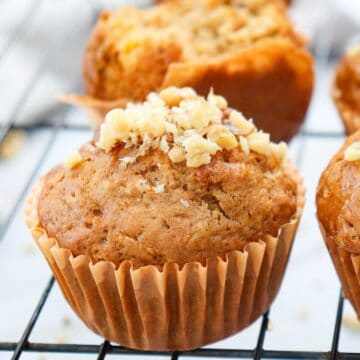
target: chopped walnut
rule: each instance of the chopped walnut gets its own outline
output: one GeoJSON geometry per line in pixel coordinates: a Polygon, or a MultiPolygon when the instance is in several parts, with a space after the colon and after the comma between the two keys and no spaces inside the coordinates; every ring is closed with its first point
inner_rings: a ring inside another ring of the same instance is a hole
{"type": "Polygon", "coordinates": [[[168,153],[169,151],[169,144],[168,144],[166,136],[164,136],[166,135],[162,136],[162,138],[161,138],[159,147],[164,153],[168,153]]]}
{"type": "Polygon", "coordinates": [[[171,107],[174,106],[178,106],[183,99],[191,97],[196,97],[196,95],[195,91],[191,88],[179,88],[172,86],[160,91],[159,96],[167,105],[171,107]]]}
{"type": "Polygon", "coordinates": [[[77,151],[75,151],[65,159],[63,163],[63,166],[66,168],[72,169],[73,168],[83,161],[83,160],[79,152],[77,151]]]}
{"type": "Polygon", "coordinates": [[[269,135],[257,130],[253,123],[245,118],[240,112],[227,108],[227,102],[223,97],[215,95],[211,90],[206,99],[198,95],[190,88],[181,88],[171,87],[163,90],[159,94],[153,93],[149,94],[146,101],[141,104],[128,104],[125,109],[116,109],[111,111],[106,115],[105,120],[101,127],[99,139],[96,145],[105,151],[109,151],[119,143],[123,143],[126,149],[132,148],[130,156],[121,158],[121,166],[125,168],[127,164],[135,162],[138,157],[144,155],[152,149],[159,149],[167,155],[173,163],[180,163],[186,161],[186,166],[195,168],[211,162],[211,155],[224,149],[228,150],[239,147],[246,156],[252,151],[268,156],[273,155],[282,165],[287,153],[285,144],[274,144],[270,142],[269,135]]]}
{"type": "Polygon", "coordinates": [[[352,143],[345,151],[344,155],[344,159],[347,161],[356,161],[360,160],[360,141],[359,141],[352,143]]]}
{"type": "Polygon", "coordinates": [[[154,109],[150,111],[146,111],[142,114],[136,120],[136,126],[139,133],[141,137],[145,136],[146,134],[152,137],[157,137],[161,136],[165,133],[166,129],[165,124],[165,119],[162,118],[162,114],[154,109]]]}
{"type": "Polygon", "coordinates": [[[210,126],[207,133],[207,137],[212,140],[220,146],[221,148],[226,149],[230,149],[235,148],[238,144],[238,143],[234,134],[227,128],[223,125],[218,124],[220,125],[214,125],[210,126]]]}
{"type": "Polygon", "coordinates": [[[185,154],[183,149],[179,146],[176,145],[169,151],[168,155],[170,159],[173,163],[179,163],[185,160],[185,154]]]}
{"type": "Polygon", "coordinates": [[[255,126],[243,116],[240,112],[232,110],[230,113],[229,119],[230,121],[241,134],[241,135],[245,135],[250,134],[254,129],[255,131],[255,126]]]}
{"type": "Polygon", "coordinates": [[[115,145],[118,140],[127,140],[131,129],[130,124],[125,114],[124,110],[120,109],[113,109],[106,114],[104,123],[101,125],[100,132],[100,136],[99,141],[95,144],[100,148],[106,150],[111,149],[115,145]]]}
{"type": "Polygon", "coordinates": [[[239,136],[239,141],[240,147],[243,152],[245,155],[249,155],[250,153],[250,148],[248,142],[246,138],[242,136],[239,136]]]}
{"type": "Polygon", "coordinates": [[[224,110],[228,107],[228,104],[225,98],[221,96],[217,95],[214,94],[212,90],[208,95],[207,100],[208,102],[218,107],[219,109],[224,110]]]}
{"type": "Polygon", "coordinates": [[[180,203],[186,208],[190,208],[188,207],[190,206],[188,201],[183,199],[180,199],[180,203]]]}
{"type": "Polygon", "coordinates": [[[260,154],[268,156],[270,152],[270,143],[269,134],[268,134],[261,132],[256,132],[258,133],[253,133],[248,136],[247,138],[250,150],[252,150],[260,154]]]}
{"type": "Polygon", "coordinates": [[[285,142],[281,142],[278,144],[272,143],[270,144],[271,150],[275,157],[281,165],[285,161],[287,154],[287,146],[285,142]]]}
{"type": "Polygon", "coordinates": [[[183,145],[185,150],[185,154],[186,162],[188,167],[198,167],[204,164],[209,164],[211,159],[210,156],[214,154],[221,149],[217,144],[209,140],[205,139],[201,136],[197,134],[194,134],[183,141],[183,145]]]}

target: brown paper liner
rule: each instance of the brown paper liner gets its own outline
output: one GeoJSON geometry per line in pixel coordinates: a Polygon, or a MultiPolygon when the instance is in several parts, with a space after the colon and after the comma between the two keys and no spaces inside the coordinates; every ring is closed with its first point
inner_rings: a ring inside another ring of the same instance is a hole
{"type": "Polygon", "coordinates": [[[319,221],[321,232],[322,234],[329,252],[342,285],[344,296],[350,301],[358,315],[360,316],[360,255],[351,253],[338,246],[334,238],[327,235],[323,226],[319,221]]]}
{"type": "Polygon", "coordinates": [[[87,326],[102,337],[130,348],[149,350],[189,350],[222,339],[246,327],[267,311],[277,293],[282,280],[304,203],[304,189],[300,178],[293,168],[290,173],[298,181],[298,208],[295,217],[280,229],[278,237],[267,236],[264,240],[248,243],[242,251],[230,251],[224,260],[218,257],[208,259],[205,266],[197,262],[186,263],[181,269],[176,263],[170,262],[166,263],[161,270],[154,266],[146,266],[134,269],[130,261],[123,261],[117,269],[112,262],[103,261],[93,264],[87,256],[82,255],[74,257],[69,250],[60,247],[55,239],[48,237],[44,229],[40,228],[37,213],[37,199],[41,186],[41,182],[29,196],[25,213],[27,222],[33,236],[48,262],[66,299],[74,310],[87,326]]]}

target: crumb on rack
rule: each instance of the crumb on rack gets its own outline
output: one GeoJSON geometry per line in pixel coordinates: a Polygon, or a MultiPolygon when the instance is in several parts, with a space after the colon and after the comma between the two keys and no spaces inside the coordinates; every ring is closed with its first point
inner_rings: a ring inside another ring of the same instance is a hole
{"type": "Polygon", "coordinates": [[[347,161],[356,161],[360,160],[360,141],[359,141],[352,143],[345,151],[344,155],[344,159],[347,161]]]}
{"type": "Polygon", "coordinates": [[[9,159],[13,157],[18,154],[18,153],[24,144],[25,143],[25,139],[26,137],[24,132],[20,130],[11,130],[6,136],[0,145],[0,158],[9,159]]]}
{"type": "Polygon", "coordinates": [[[36,249],[34,243],[29,241],[30,242],[27,242],[22,245],[22,249],[25,254],[29,255],[34,254],[36,249]]]}
{"type": "Polygon", "coordinates": [[[354,314],[344,314],[342,320],[342,324],[348,329],[354,332],[360,332],[360,322],[358,317],[354,314]]]}
{"type": "Polygon", "coordinates": [[[61,322],[62,322],[63,327],[66,327],[67,328],[71,326],[72,322],[71,318],[68,316],[64,315],[62,318],[61,322]]]}
{"type": "Polygon", "coordinates": [[[309,311],[305,310],[300,310],[302,311],[299,311],[297,315],[297,319],[300,321],[306,321],[310,319],[311,315],[309,311]]]}
{"type": "Polygon", "coordinates": [[[54,340],[57,342],[55,343],[64,344],[68,342],[68,337],[65,333],[61,332],[56,335],[54,340]]]}
{"type": "Polygon", "coordinates": [[[80,163],[83,161],[83,160],[79,152],[77,151],[75,151],[67,157],[64,161],[63,164],[65,168],[71,169],[75,167],[80,163]]]}
{"type": "Polygon", "coordinates": [[[127,156],[123,157],[119,159],[121,163],[121,167],[124,168],[126,168],[128,163],[129,164],[134,163],[136,160],[136,158],[131,156],[127,156]]]}

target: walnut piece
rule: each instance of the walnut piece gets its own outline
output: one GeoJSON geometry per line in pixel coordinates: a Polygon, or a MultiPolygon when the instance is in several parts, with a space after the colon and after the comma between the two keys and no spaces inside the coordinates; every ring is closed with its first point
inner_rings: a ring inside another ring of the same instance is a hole
{"type": "Polygon", "coordinates": [[[344,155],[344,159],[347,161],[356,161],[360,160],[360,141],[359,141],[352,143],[345,151],[344,155]]]}
{"type": "Polygon", "coordinates": [[[83,161],[83,160],[79,152],[77,151],[75,151],[71,154],[64,160],[63,165],[66,168],[71,169],[75,167],[80,163],[83,161]]]}
{"type": "Polygon", "coordinates": [[[142,156],[151,149],[158,148],[169,156],[170,160],[174,163],[179,163],[186,161],[186,166],[195,168],[210,163],[212,157],[217,151],[230,150],[239,147],[247,156],[252,151],[267,156],[273,156],[281,165],[288,154],[285,143],[275,144],[271,143],[268,134],[258,131],[252,122],[248,120],[239,112],[227,107],[227,102],[223,97],[216,95],[211,91],[206,98],[198,95],[190,88],[169,87],[158,93],[150,93],[144,103],[138,104],[128,104],[125,109],[115,109],[108,112],[100,130],[100,135],[96,144],[101,150],[109,151],[119,143],[123,143],[126,149],[135,148],[130,159],[124,158],[120,159],[123,167],[136,161],[137,157],[142,156]]]}

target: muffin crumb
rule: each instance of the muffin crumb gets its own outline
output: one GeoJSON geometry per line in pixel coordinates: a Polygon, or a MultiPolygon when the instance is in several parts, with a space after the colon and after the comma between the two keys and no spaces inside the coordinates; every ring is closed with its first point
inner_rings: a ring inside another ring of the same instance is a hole
{"type": "Polygon", "coordinates": [[[164,184],[159,184],[153,187],[153,191],[157,194],[163,193],[165,189],[165,188],[164,184]]]}
{"type": "Polygon", "coordinates": [[[186,208],[190,208],[188,207],[190,206],[188,201],[183,199],[180,199],[181,204],[186,208]]]}
{"type": "Polygon", "coordinates": [[[343,316],[342,323],[343,325],[350,330],[354,332],[360,332],[360,323],[359,318],[355,315],[346,314],[343,316]]]}
{"type": "Polygon", "coordinates": [[[141,180],[139,180],[136,185],[136,187],[140,190],[144,190],[146,188],[147,184],[147,180],[143,179],[141,180]]]}

